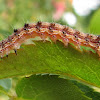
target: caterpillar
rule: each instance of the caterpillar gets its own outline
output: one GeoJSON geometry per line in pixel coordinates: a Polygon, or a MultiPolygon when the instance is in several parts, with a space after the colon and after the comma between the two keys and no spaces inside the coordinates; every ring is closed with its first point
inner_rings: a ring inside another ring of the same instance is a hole
{"type": "Polygon", "coordinates": [[[100,35],[87,34],[79,31],[75,29],[73,29],[67,26],[58,24],[56,23],[42,22],[38,21],[40,22],[34,23],[29,24],[25,23],[24,27],[19,29],[14,29],[14,31],[12,35],[8,36],[8,38],[4,40],[3,39],[0,43],[0,56],[1,58],[5,56],[5,54],[8,58],[8,54],[9,54],[11,50],[14,50],[16,55],[17,55],[17,49],[19,49],[21,44],[25,42],[25,40],[32,38],[35,38],[37,36],[39,37],[43,40],[47,39],[45,38],[49,38],[54,42],[56,42],[56,40],[59,40],[63,42],[66,47],[68,44],[69,43],[73,43],[79,50],[81,45],[82,46],[89,47],[96,51],[99,56],[100,56],[100,35]]]}

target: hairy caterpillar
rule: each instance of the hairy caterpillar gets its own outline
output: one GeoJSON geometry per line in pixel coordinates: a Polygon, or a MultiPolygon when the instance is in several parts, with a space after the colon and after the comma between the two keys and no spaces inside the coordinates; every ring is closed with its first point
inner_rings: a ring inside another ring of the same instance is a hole
{"type": "Polygon", "coordinates": [[[96,51],[99,56],[100,56],[100,35],[87,34],[71,28],[67,26],[61,25],[56,23],[40,22],[36,22],[38,23],[26,24],[25,24],[23,28],[18,29],[14,29],[14,31],[12,35],[8,36],[8,38],[4,40],[3,39],[0,43],[0,54],[1,58],[5,55],[9,56],[8,55],[12,49],[13,50],[14,50],[17,55],[17,49],[19,49],[21,44],[26,40],[30,38],[36,38],[34,37],[38,36],[42,39],[44,40],[49,37],[51,40],[55,42],[57,40],[61,40],[64,44],[66,47],[68,44],[69,43],[73,43],[76,47],[80,48],[80,46],[84,46],[89,47],[96,51]]]}

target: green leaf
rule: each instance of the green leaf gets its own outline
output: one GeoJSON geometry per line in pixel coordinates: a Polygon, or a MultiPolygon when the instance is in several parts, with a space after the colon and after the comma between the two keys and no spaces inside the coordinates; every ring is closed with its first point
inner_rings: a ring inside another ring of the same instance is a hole
{"type": "MultiPolygon", "coordinates": [[[[1,96],[3,96],[8,99],[7,100],[8,100],[9,97],[11,97],[8,92],[9,92],[9,90],[11,89],[11,85],[12,85],[11,79],[2,79],[0,80],[0,98],[1,98],[1,96]]],[[[0,100],[1,100],[1,99],[0,100]]]]}
{"type": "Polygon", "coordinates": [[[91,33],[96,34],[100,34],[100,9],[98,9],[91,19],[89,28],[91,33]]]}
{"type": "MultiPolygon", "coordinates": [[[[91,87],[85,85],[76,81],[73,81],[74,84],[78,86],[79,89],[85,93],[85,95],[91,98],[93,99],[91,100],[99,100],[100,98],[100,92],[98,92],[91,87]]],[[[98,90],[100,90],[99,87],[98,90]]]]}
{"type": "Polygon", "coordinates": [[[4,88],[4,90],[9,91],[11,87],[12,83],[11,84],[11,79],[1,79],[0,82],[0,86],[4,88]]]}
{"type": "Polygon", "coordinates": [[[77,87],[67,80],[59,78],[57,77],[59,76],[49,75],[51,76],[47,75],[42,75],[44,76],[38,75],[33,75],[30,77],[24,78],[17,84],[16,88],[16,92],[18,96],[18,97],[27,99],[38,100],[92,100],[90,99],[83,94],[77,87]]]}
{"type": "Polygon", "coordinates": [[[5,57],[1,60],[0,65],[0,78],[11,77],[25,75],[43,73],[51,73],[56,74],[69,76],[77,80],[79,80],[92,85],[100,87],[100,63],[99,59],[97,55],[90,52],[84,52],[82,53],[77,50],[76,50],[69,45],[68,48],[65,48],[63,44],[63,43],[57,41],[55,45],[55,43],[47,42],[43,43],[42,41],[38,41],[34,43],[37,45],[32,45],[22,46],[22,49],[18,50],[17,55],[18,53],[17,57],[15,54],[9,54],[9,58],[5,57]]]}

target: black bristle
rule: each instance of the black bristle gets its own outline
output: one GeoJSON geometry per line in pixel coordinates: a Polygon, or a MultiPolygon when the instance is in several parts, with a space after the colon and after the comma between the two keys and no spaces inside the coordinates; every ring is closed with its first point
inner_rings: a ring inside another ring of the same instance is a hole
{"type": "Polygon", "coordinates": [[[26,30],[28,29],[24,28],[22,29],[26,30]]]}
{"type": "Polygon", "coordinates": [[[2,49],[5,45],[4,41],[3,40],[1,43],[2,49]]]}
{"type": "Polygon", "coordinates": [[[62,30],[62,32],[63,32],[67,33],[68,29],[68,27],[64,27],[62,30]]]}
{"type": "Polygon", "coordinates": [[[40,21],[38,21],[37,24],[37,26],[41,26],[42,22],[40,21]]]}
{"type": "Polygon", "coordinates": [[[18,30],[16,29],[14,29],[14,35],[17,35],[18,30]]]}
{"type": "Polygon", "coordinates": [[[62,31],[65,36],[66,34],[66,32],[64,31],[62,31]]]}
{"type": "Polygon", "coordinates": [[[55,28],[55,23],[51,23],[49,27],[50,32],[53,32],[54,26],[55,28]]]}
{"type": "Polygon", "coordinates": [[[29,27],[29,24],[25,23],[24,25],[24,29],[25,28],[29,27]]]}
{"type": "Polygon", "coordinates": [[[90,42],[89,41],[86,37],[85,41],[86,39],[86,42],[90,42]]]}
{"type": "Polygon", "coordinates": [[[77,38],[77,35],[76,35],[73,37],[77,38]]]}
{"type": "Polygon", "coordinates": [[[14,49],[15,54],[17,55],[17,51],[18,50],[14,49]]]}
{"type": "Polygon", "coordinates": [[[55,26],[55,23],[51,23],[49,27],[52,28],[56,27],[55,26]]]}
{"type": "Polygon", "coordinates": [[[39,32],[40,30],[40,26],[41,28],[42,22],[40,21],[38,21],[36,25],[36,27],[38,30],[39,32]]]}
{"type": "Polygon", "coordinates": [[[8,54],[6,56],[8,59],[8,54]]]}
{"type": "Polygon", "coordinates": [[[16,29],[14,29],[14,32],[18,32],[18,30],[16,29]]]}
{"type": "Polygon", "coordinates": [[[27,29],[29,26],[29,24],[25,23],[24,28],[23,29],[28,31],[28,29],[27,29]]]}

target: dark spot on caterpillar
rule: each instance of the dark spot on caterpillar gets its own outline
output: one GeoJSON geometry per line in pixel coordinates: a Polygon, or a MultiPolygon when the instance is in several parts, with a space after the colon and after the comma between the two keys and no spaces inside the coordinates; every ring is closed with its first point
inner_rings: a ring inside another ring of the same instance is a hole
{"type": "Polygon", "coordinates": [[[55,26],[55,23],[51,23],[49,27],[52,28],[56,27],[55,26]]]}
{"type": "Polygon", "coordinates": [[[99,43],[96,43],[97,46],[99,46],[99,43]]]}
{"type": "Polygon", "coordinates": [[[86,39],[91,40],[89,41],[93,41],[93,39],[92,35],[88,34],[87,35],[86,39]]]}
{"type": "Polygon", "coordinates": [[[66,37],[66,32],[64,31],[62,31],[64,37],[65,35],[66,37]]]}
{"type": "Polygon", "coordinates": [[[53,31],[49,26],[49,31],[53,33],[53,31]]]}
{"type": "Polygon", "coordinates": [[[88,33],[86,37],[84,37],[84,38],[86,42],[89,42],[90,40],[90,35],[88,33]]]}
{"type": "Polygon", "coordinates": [[[80,34],[80,31],[76,30],[75,31],[76,34],[80,34]]]}
{"type": "Polygon", "coordinates": [[[43,33],[40,34],[43,35],[43,33]]]}
{"type": "Polygon", "coordinates": [[[90,35],[90,38],[93,39],[93,37],[94,36],[90,35]]]}
{"type": "Polygon", "coordinates": [[[56,38],[56,36],[54,35],[51,37],[56,38]]]}
{"type": "Polygon", "coordinates": [[[41,26],[42,24],[41,20],[40,22],[39,20],[37,23],[37,26],[41,26]]]}
{"type": "Polygon", "coordinates": [[[24,30],[28,30],[29,26],[29,24],[25,23],[23,30],[24,28],[24,30]]]}
{"type": "Polygon", "coordinates": [[[8,54],[6,56],[8,59],[8,54]]]}
{"type": "Polygon", "coordinates": [[[16,29],[14,29],[14,32],[18,32],[18,30],[16,29]]]}
{"type": "Polygon", "coordinates": [[[65,30],[64,32],[63,30],[63,34],[66,34],[65,30]]]}
{"type": "Polygon", "coordinates": [[[38,30],[39,32],[40,30],[40,26],[41,28],[42,22],[40,21],[38,21],[36,25],[36,27],[38,30]]]}
{"type": "Polygon", "coordinates": [[[100,40],[100,35],[98,35],[96,41],[99,42],[100,40]]]}
{"type": "Polygon", "coordinates": [[[85,38],[85,41],[88,42],[89,42],[89,39],[85,38]]]}
{"type": "Polygon", "coordinates": [[[67,34],[64,32],[63,30],[63,34],[67,34]]]}
{"type": "Polygon", "coordinates": [[[92,39],[93,36],[89,34],[87,34],[87,37],[91,39],[92,39]]]}
{"type": "Polygon", "coordinates": [[[73,37],[78,38],[78,36],[76,35],[73,37]]]}
{"type": "Polygon", "coordinates": [[[80,35],[80,31],[76,30],[75,29],[75,33],[73,33],[79,37],[82,37],[80,35]]]}
{"type": "Polygon", "coordinates": [[[78,36],[75,34],[74,36],[77,41],[78,41],[78,36]]]}
{"type": "Polygon", "coordinates": [[[96,40],[93,42],[97,43],[100,43],[100,35],[98,35],[96,40]]]}
{"type": "Polygon", "coordinates": [[[24,28],[30,27],[28,26],[30,25],[25,23],[24,28]]]}
{"type": "Polygon", "coordinates": [[[14,35],[16,36],[20,36],[18,34],[18,30],[16,29],[14,29],[14,35]]]}
{"type": "Polygon", "coordinates": [[[17,55],[17,51],[18,50],[14,49],[15,54],[17,55]]]}
{"type": "Polygon", "coordinates": [[[5,46],[5,41],[2,41],[0,44],[2,48],[5,46]]]}
{"type": "Polygon", "coordinates": [[[68,27],[64,27],[66,28],[62,29],[63,34],[69,33],[68,32],[68,27]]]}
{"type": "Polygon", "coordinates": [[[28,29],[24,28],[22,29],[26,30],[28,29]]]}
{"type": "Polygon", "coordinates": [[[49,27],[50,32],[53,32],[54,26],[55,28],[55,23],[51,23],[49,27]]]}

